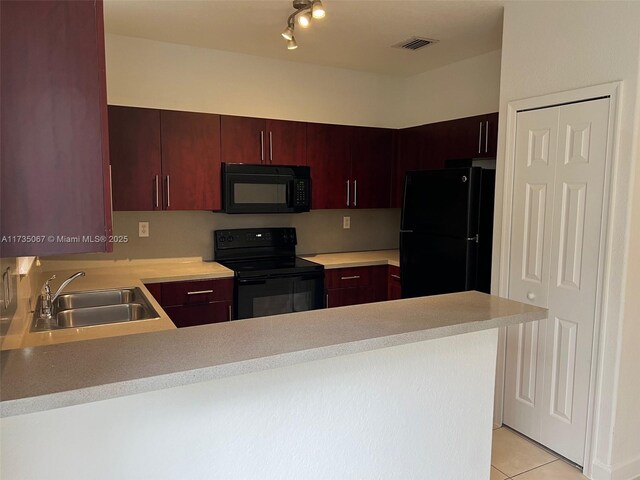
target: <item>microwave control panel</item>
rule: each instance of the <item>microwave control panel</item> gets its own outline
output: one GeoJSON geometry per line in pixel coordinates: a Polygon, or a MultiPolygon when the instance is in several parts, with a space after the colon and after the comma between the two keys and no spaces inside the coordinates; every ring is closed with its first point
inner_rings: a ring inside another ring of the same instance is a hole
{"type": "Polygon", "coordinates": [[[308,206],[310,202],[309,195],[309,180],[294,180],[294,206],[308,206]]]}

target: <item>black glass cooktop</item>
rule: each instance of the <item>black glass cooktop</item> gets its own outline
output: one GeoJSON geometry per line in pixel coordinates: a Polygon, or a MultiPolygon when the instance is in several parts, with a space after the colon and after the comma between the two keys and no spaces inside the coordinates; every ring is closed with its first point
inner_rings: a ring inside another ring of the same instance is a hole
{"type": "Polygon", "coordinates": [[[265,258],[218,261],[224,266],[234,271],[238,277],[243,276],[256,276],[291,275],[291,274],[323,271],[324,267],[322,265],[297,257],[273,257],[265,258]]]}

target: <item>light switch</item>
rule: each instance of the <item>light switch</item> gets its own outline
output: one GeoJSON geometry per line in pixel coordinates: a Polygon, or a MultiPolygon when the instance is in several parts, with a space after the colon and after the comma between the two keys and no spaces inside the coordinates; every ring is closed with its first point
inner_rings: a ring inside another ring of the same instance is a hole
{"type": "Polygon", "coordinates": [[[343,219],[343,229],[350,229],[350,216],[344,216],[343,219]]]}
{"type": "Polygon", "coordinates": [[[139,237],[149,237],[149,222],[139,222],[139,237]]]}

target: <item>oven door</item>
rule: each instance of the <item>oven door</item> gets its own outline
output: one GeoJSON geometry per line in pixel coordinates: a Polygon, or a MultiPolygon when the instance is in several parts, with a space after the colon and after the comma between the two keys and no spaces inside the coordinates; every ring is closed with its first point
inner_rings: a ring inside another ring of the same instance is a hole
{"type": "Polygon", "coordinates": [[[296,312],[323,308],[323,297],[324,271],[298,274],[282,275],[271,275],[267,277],[243,278],[236,278],[236,285],[234,301],[234,319],[241,319],[296,312]]]}

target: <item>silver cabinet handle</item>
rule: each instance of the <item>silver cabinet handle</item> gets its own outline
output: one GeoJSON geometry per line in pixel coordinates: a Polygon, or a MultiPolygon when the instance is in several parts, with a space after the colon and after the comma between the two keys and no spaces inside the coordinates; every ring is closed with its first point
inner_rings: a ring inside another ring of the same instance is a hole
{"type": "Polygon", "coordinates": [[[171,176],[167,175],[166,180],[167,202],[166,203],[167,208],[171,207],[170,206],[170,177],[171,176]]]}
{"type": "Polygon", "coordinates": [[[270,163],[273,163],[273,138],[271,130],[269,133],[269,157],[270,163]]]}
{"type": "Polygon", "coordinates": [[[159,208],[159,176],[157,175],[155,175],[154,183],[155,189],[155,203],[154,208],[159,208]]]}
{"type": "Polygon", "coordinates": [[[232,307],[230,304],[228,307],[228,317],[230,322],[232,319],[232,307]]]}
{"type": "Polygon", "coordinates": [[[485,153],[489,152],[488,151],[488,137],[489,121],[486,121],[485,134],[485,153]]]}
{"type": "Polygon", "coordinates": [[[354,275],[356,276],[351,276],[341,277],[341,280],[345,280],[356,279],[362,278],[358,275],[354,275]]]}
{"type": "Polygon", "coordinates": [[[329,308],[329,295],[328,292],[325,296],[325,308],[329,308]]]}
{"type": "Polygon", "coordinates": [[[357,180],[354,180],[354,201],[353,203],[354,207],[357,207],[357,180]]]}
{"type": "Polygon", "coordinates": [[[391,277],[399,280],[401,278],[400,276],[395,274],[391,274],[391,277]]]}
{"type": "Polygon", "coordinates": [[[350,182],[348,179],[346,182],[347,189],[346,200],[346,206],[349,207],[350,205],[350,182]]]}
{"type": "Polygon", "coordinates": [[[261,162],[264,162],[264,131],[260,131],[260,135],[261,151],[261,162]]]}
{"type": "Polygon", "coordinates": [[[187,292],[187,295],[191,295],[208,294],[213,293],[213,290],[211,289],[207,290],[195,291],[191,291],[187,292]]]}
{"type": "Polygon", "coordinates": [[[482,134],[483,122],[480,122],[479,133],[478,149],[478,153],[481,153],[482,138],[482,134]]]}

